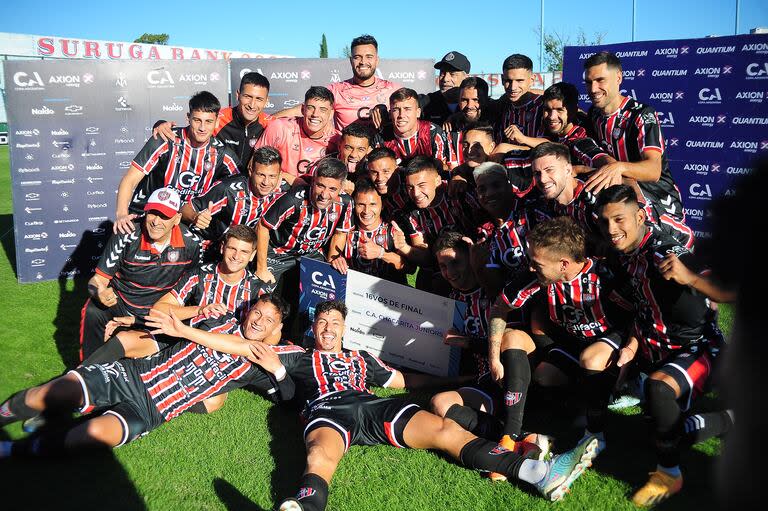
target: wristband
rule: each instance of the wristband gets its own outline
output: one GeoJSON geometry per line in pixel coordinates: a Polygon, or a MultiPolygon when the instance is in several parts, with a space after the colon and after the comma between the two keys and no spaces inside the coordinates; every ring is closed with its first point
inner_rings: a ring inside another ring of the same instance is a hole
{"type": "Polygon", "coordinates": [[[281,381],[286,377],[287,373],[286,369],[282,364],[273,374],[273,375],[277,381],[281,381]]]}

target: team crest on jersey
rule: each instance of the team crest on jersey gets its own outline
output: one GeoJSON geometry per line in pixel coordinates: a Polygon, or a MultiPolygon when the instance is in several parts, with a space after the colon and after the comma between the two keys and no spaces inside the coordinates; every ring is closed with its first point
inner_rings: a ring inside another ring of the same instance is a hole
{"type": "Polygon", "coordinates": [[[592,293],[583,293],[582,298],[582,302],[586,304],[589,304],[595,301],[595,295],[592,293]]]}
{"type": "Polygon", "coordinates": [[[338,215],[335,211],[331,211],[330,213],[329,211],[328,217],[330,221],[331,222],[335,222],[338,216],[338,215]]]}
{"type": "Polygon", "coordinates": [[[168,252],[168,261],[171,262],[177,262],[179,259],[180,255],[179,251],[175,250],[172,250],[168,252]]]}
{"type": "Polygon", "coordinates": [[[375,238],[375,242],[378,244],[383,246],[383,245],[385,241],[385,236],[382,234],[377,234],[375,238]]]}
{"type": "Polygon", "coordinates": [[[507,391],[505,395],[505,406],[513,406],[519,403],[522,397],[522,392],[515,392],[507,391]]]}
{"type": "Polygon", "coordinates": [[[614,139],[618,139],[620,138],[622,134],[622,129],[619,127],[613,128],[612,135],[614,139]]]}
{"type": "Polygon", "coordinates": [[[213,167],[212,163],[208,160],[206,160],[204,164],[204,167],[205,171],[210,171],[213,167]]]}
{"type": "Polygon", "coordinates": [[[249,142],[249,146],[253,148],[256,145],[257,141],[256,139],[250,139],[249,142]]]}

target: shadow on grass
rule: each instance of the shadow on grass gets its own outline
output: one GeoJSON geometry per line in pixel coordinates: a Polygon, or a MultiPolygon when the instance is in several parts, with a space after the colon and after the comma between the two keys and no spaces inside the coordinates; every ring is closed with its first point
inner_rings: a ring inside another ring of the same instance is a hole
{"type": "Polygon", "coordinates": [[[298,418],[298,412],[297,405],[293,402],[270,407],[267,416],[267,422],[271,438],[269,446],[271,456],[275,463],[275,467],[271,475],[271,496],[274,503],[279,503],[287,497],[295,495],[306,464],[306,453],[303,440],[303,428],[298,418]]]}
{"type": "Polygon", "coordinates": [[[18,277],[17,266],[16,261],[15,242],[13,218],[13,214],[7,214],[3,215],[0,215],[0,242],[9,261],[9,263],[14,273],[18,277]]]}
{"type": "Polygon", "coordinates": [[[238,489],[225,480],[220,478],[214,478],[213,483],[214,489],[221,502],[227,510],[236,511],[268,511],[263,508],[259,507],[242,494],[238,489]]]}
{"type": "Polygon", "coordinates": [[[15,501],[20,508],[35,509],[77,510],[87,509],[134,510],[145,510],[146,506],[124,469],[111,452],[82,454],[75,459],[0,459],[0,480],[4,489],[9,491],[3,500],[7,503],[15,501]]]}
{"type": "Polygon", "coordinates": [[[77,247],[67,260],[60,273],[59,284],[59,299],[57,312],[53,322],[55,329],[54,338],[57,349],[65,366],[69,368],[75,367],[79,362],[80,336],[80,323],[81,311],[88,297],[87,284],[90,277],[93,273],[104,247],[106,233],[112,233],[112,222],[103,222],[94,230],[88,230],[84,232],[77,247]]]}

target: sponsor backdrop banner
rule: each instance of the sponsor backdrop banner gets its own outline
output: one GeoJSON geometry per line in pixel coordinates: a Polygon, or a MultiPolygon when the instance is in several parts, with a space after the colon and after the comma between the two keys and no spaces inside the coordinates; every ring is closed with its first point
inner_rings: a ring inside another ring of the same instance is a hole
{"type": "MultiPolygon", "coordinates": [[[[258,71],[270,80],[270,100],[264,111],[273,113],[303,102],[305,92],[310,86],[317,85],[325,86],[330,83],[343,81],[352,77],[348,59],[313,59],[291,58],[245,59],[234,58],[230,62],[230,76],[233,92],[238,87],[241,77],[247,72],[258,71]]],[[[435,79],[434,60],[424,59],[382,59],[375,75],[425,94],[435,90],[435,79]]]]}
{"type": "Polygon", "coordinates": [[[10,152],[14,214],[17,272],[19,282],[31,282],[90,273],[97,262],[111,230],[117,186],[135,154],[151,134],[151,127],[157,119],[167,119],[185,126],[188,98],[197,91],[207,90],[216,95],[224,105],[227,101],[227,62],[206,61],[194,62],[24,61],[4,61],[6,103],[9,122],[10,152]]]}
{"type": "Polygon", "coordinates": [[[441,376],[457,375],[461,350],[443,343],[444,333],[452,327],[462,332],[466,308],[465,304],[351,270],[345,277],[326,263],[302,257],[301,264],[301,286],[300,313],[308,312],[310,318],[314,318],[314,307],[320,302],[331,299],[343,299],[348,307],[348,313],[345,324],[344,347],[348,349],[365,350],[394,365],[441,376]]]}
{"type": "Polygon", "coordinates": [[[607,50],[616,53],[622,61],[623,73],[622,93],[654,107],[658,112],[671,170],[680,190],[688,224],[695,230],[697,238],[708,238],[710,234],[707,218],[712,199],[731,192],[731,185],[739,176],[750,172],[750,166],[756,157],[768,154],[768,34],[681,40],[639,42],[585,47],[566,47],[564,55],[564,81],[576,84],[580,91],[580,106],[586,110],[591,104],[585,90],[583,78],[583,62],[597,51],[607,50]]]}

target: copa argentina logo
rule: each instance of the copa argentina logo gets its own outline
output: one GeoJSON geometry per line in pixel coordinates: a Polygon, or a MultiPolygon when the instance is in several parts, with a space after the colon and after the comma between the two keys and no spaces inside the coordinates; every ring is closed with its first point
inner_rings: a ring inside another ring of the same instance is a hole
{"type": "Polygon", "coordinates": [[[746,70],[746,79],[768,79],[768,62],[758,63],[754,62],[747,65],[746,70]]]}
{"type": "Polygon", "coordinates": [[[166,70],[159,69],[155,70],[152,70],[147,73],[146,78],[149,88],[171,88],[175,87],[175,82],[170,72],[166,70]]]}
{"type": "Polygon", "coordinates": [[[659,125],[664,128],[671,128],[675,127],[675,121],[673,113],[671,111],[667,112],[657,111],[657,115],[659,120],[659,125]]]}
{"type": "Polygon", "coordinates": [[[692,183],[689,188],[689,198],[696,200],[711,200],[713,195],[709,184],[692,183]]]}
{"type": "Polygon", "coordinates": [[[21,71],[14,73],[13,80],[15,86],[15,90],[45,90],[45,84],[42,78],[38,72],[31,72],[29,73],[21,71]]]}
{"type": "Polygon", "coordinates": [[[328,299],[332,300],[336,298],[336,284],[332,275],[319,271],[314,271],[311,275],[311,280],[314,285],[311,289],[310,293],[317,296],[319,298],[324,300],[328,299]]]}
{"type": "Polygon", "coordinates": [[[698,96],[698,104],[722,104],[722,95],[718,87],[712,88],[704,88],[700,89],[698,96]]]}

